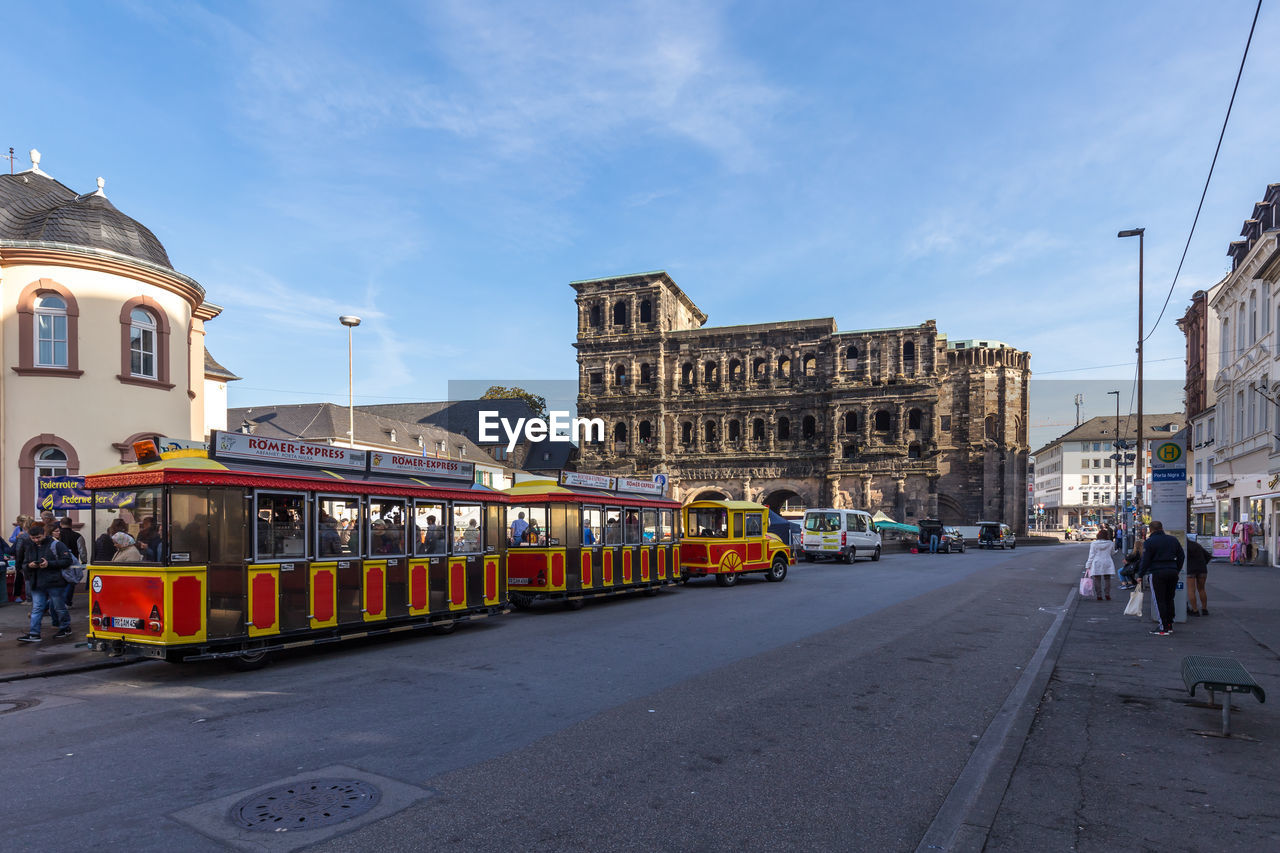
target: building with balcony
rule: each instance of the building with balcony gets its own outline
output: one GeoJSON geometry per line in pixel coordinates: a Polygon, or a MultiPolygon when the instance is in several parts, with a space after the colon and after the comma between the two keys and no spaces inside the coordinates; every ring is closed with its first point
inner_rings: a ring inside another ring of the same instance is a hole
{"type": "Polygon", "coordinates": [[[674,497],[685,500],[711,495],[759,501],[777,509],[828,506],[881,510],[898,520],[938,517],[951,524],[996,519],[1025,529],[1029,354],[997,341],[949,341],[932,320],[913,326],[840,332],[831,318],[705,328],[708,317],[664,271],[573,282],[578,310],[579,416],[602,418],[608,427],[604,442],[586,442],[580,449],[580,469],[618,474],[666,472],[674,497]]]}

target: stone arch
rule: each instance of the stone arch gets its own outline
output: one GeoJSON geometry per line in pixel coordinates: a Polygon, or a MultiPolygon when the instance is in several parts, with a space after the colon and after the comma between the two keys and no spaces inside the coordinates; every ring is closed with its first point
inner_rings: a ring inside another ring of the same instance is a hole
{"type": "Polygon", "coordinates": [[[20,481],[20,512],[27,514],[34,512],[38,518],[39,509],[36,505],[37,498],[35,484],[36,456],[40,450],[52,447],[61,450],[66,458],[67,475],[74,476],[79,474],[80,466],[78,455],[71,443],[54,434],[46,433],[30,438],[20,450],[18,462],[20,481]]]}
{"type": "Polygon", "coordinates": [[[796,508],[804,508],[813,506],[809,498],[797,490],[784,487],[777,487],[763,494],[759,502],[767,506],[775,512],[782,512],[783,508],[789,506],[796,508]]]}
{"type": "Polygon", "coordinates": [[[961,503],[949,494],[939,493],[937,499],[939,520],[944,524],[953,525],[963,524],[971,519],[966,519],[961,503]]]}

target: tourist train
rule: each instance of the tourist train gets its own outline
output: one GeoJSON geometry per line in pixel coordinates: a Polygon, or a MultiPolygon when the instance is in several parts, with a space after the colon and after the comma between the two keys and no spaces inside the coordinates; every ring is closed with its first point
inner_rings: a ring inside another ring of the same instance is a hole
{"type": "Polygon", "coordinates": [[[563,471],[558,479],[529,479],[501,492],[476,483],[472,462],[278,439],[220,430],[204,443],[140,441],[134,445],[137,461],[85,477],[92,496],[89,647],[111,655],[131,654],[173,661],[223,659],[244,667],[259,665],[274,651],[389,633],[431,629],[444,634],[460,624],[551,601],[575,610],[589,599],[638,592],[656,594],[661,588],[712,572],[719,577],[764,570],[771,581],[784,579],[791,554],[778,538],[763,531],[763,506],[725,501],[718,517],[708,502],[698,502],[696,524],[717,523],[682,545],[681,523],[690,524],[689,511],[665,496],[660,478],[625,478],[563,471]],[[699,558],[687,571],[682,565],[682,546],[699,558]]]}

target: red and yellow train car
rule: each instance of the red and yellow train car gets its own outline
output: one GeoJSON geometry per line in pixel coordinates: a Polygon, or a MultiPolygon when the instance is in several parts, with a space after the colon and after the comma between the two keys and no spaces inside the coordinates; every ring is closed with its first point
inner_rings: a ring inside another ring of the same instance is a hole
{"type": "Polygon", "coordinates": [[[208,449],[185,449],[159,454],[151,441],[138,443],[138,462],[88,476],[85,485],[94,492],[93,557],[88,568],[90,592],[89,647],[110,654],[130,653],[168,660],[230,658],[253,665],[275,650],[428,627],[447,632],[459,623],[503,612],[507,606],[503,496],[474,482],[474,466],[466,462],[215,432],[208,449]]]}
{"type": "Polygon", "coordinates": [[[733,586],[741,575],[750,572],[763,572],[770,583],[784,580],[793,561],[789,548],[779,537],[767,532],[768,508],[760,504],[742,501],[693,501],[683,508],[684,535],[680,541],[681,566],[686,579],[713,575],[720,586],[733,586]]]}
{"type": "Polygon", "coordinates": [[[680,504],[662,497],[661,487],[648,480],[563,472],[559,480],[527,480],[507,490],[507,582],[512,605],[524,608],[539,600],[561,600],[571,609],[580,608],[587,599],[642,590],[650,594],[680,579],[678,520],[680,504]]]}

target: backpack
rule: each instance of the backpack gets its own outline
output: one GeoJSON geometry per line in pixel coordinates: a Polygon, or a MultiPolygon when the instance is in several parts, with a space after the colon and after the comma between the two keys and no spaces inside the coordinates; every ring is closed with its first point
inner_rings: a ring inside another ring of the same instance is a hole
{"type": "Polygon", "coordinates": [[[61,570],[62,577],[68,584],[77,585],[84,581],[85,569],[78,556],[71,551],[66,545],[59,540],[53,540],[52,549],[55,555],[60,557],[64,555],[71,560],[71,565],[61,570]]]}

